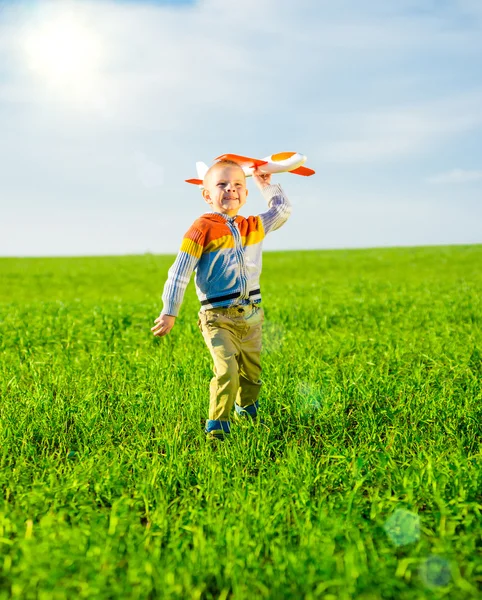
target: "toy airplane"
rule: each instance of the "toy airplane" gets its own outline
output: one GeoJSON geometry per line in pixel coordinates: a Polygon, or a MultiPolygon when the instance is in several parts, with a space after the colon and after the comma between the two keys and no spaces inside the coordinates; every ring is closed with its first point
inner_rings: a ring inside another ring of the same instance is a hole
{"type": "MultiPolygon", "coordinates": [[[[307,157],[299,153],[293,152],[281,152],[267,157],[263,159],[259,159],[233,154],[225,154],[216,158],[215,161],[226,160],[230,160],[239,164],[247,177],[251,176],[255,168],[259,168],[260,173],[277,173],[288,172],[303,176],[309,176],[314,175],[315,171],[301,165],[307,160],[307,157]]],[[[204,162],[197,162],[196,166],[198,178],[187,179],[186,182],[202,187],[204,177],[209,168],[204,162]]]]}

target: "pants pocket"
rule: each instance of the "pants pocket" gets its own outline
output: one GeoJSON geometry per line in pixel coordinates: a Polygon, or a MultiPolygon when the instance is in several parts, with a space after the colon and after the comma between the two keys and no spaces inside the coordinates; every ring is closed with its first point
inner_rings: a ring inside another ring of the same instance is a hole
{"type": "Polygon", "coordinates": [[[207,312],[208,311],[205,312],[200,314],[198,323],[202,325],[202,324],[207,325],[207,326],[216,324],[219,318],[219,314],[215,313],[207,312]]]}

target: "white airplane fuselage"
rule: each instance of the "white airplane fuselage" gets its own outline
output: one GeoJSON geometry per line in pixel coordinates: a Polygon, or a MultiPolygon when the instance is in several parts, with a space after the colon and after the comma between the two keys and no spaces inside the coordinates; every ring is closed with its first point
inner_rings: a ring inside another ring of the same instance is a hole
{"type": "MultiPolygon", "coordinates": [[[[307,160],[307,157],[299,153],[286,153],[293,155],[289,157],[281,160],[273,160],[273,157],[278,155],[271,155],[260,160],[266,161],[267,163],[259,166],[259,171],[263,173],[279,173],[291,171],[298,168],[307,160]]],[[[199,179],[203,179],[209,167],[203,162],[196,162],[196,168],[199,179]]],[[[255,167],[251,166],[241,166],[244,172],[247,177],[252,176],[255,167]]]]}
{"type": "MultiPolygon", "coordinates": [[[[261,159],[268,162],[266,164],[259,166],[259,171],[263,173],[280,173],[290,171],[295,169],[302,165],[307,159],[307,157],[298,153],[293,153],[293,155],[282,160],[273,160],[273,155],[261,159]]],[[[247,176],[251,176],[254,170],[254,167],[243,167],[243,170],[247,176]]]]}

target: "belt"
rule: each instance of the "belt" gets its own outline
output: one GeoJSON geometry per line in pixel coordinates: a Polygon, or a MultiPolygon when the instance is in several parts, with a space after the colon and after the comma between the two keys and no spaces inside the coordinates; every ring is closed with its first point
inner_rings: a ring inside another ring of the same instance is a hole
{"type": "MultiPolygon", "coordinates": [[[[238,292],[226,295],[208,299],[201,301],[201,305],[211,304],[213,303],[239,298],[240,294],[238,292]]],[[[249,296],[252,296],[260,294],[260,289],[256,289],[249,292],[249,296]]]]}

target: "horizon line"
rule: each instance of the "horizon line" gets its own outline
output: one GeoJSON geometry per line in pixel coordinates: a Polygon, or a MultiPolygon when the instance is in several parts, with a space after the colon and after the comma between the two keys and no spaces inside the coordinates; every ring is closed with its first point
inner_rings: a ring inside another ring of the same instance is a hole
{"type": "MultiPolygon", "coordinates": [[[[467,247],[482,246],[482,240],[481,242],[437,244],[413,245],[375,246],[340,247],[330,248],[315,248],[309,249],[303,248],[297,249],[275,250],[264,250],[263,254],[287,253],[292,252],[337,252],[367,250],[365,251],[376,250],[417,249],[434,248],[467,247]]],[[[141,253],[108,254],[48,255],[40,255],[36,256],[30,255],[26,255],[0,256],[0,260],[19,259],[49,259],[104,258],[134,257],[153,256],[164,256],[168,257],[176,256],[178,252],[172,253],[156,253],[149,251],[141,253]]]]}

